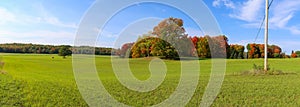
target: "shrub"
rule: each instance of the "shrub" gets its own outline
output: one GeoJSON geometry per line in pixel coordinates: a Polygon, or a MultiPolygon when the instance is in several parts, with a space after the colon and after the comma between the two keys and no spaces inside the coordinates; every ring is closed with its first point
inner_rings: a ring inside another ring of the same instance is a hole
{"type": "Polygon", "coordinates": [[[265,66],[253,64],[252,71],[245,71],[240,74],[243,75],[281,75],[288,74],[283,72],[284,71],[272,69],[271,71],[269,64],[267,70],[267,72],[265,72],[264,67],[265,66]]]}
{"type": "MultiPolygon", "coordinates": [[[[254,74],[264,74],[265,73],[264,68],[264,66],[253,64],[253,70],[254,74]]],[[[271,70],[270,69],[269,64],[267,67],[267,71],[271,70]]]]}
{"type": "Polygon", "coordinates": [[[281,58],[281,55],[278,53],[274,53],[274,58],[281,58]]]}

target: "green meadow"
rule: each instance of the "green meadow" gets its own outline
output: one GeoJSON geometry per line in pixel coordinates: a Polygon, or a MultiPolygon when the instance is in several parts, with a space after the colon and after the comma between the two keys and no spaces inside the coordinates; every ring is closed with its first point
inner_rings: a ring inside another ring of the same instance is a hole
{"type": "MultiPolygon", "coordinates": [[[[33,106],[48,107],[56,106],[65,107],[69,106],[76,107],[84,107],[88,105],[82,97],[77,87],[72,68],[72,58],[68,57],[65,59],[56,55],[22,54],[0,54],[5,63],[4,68],[5,74],[0,74],[0,106],[7,106],[26,107],[33,106]],[[55,58],[51,59],[53,55],[55,58]]],[[[212,105],[217,107],[246,106],[296,106],[300,105],[300,59],[270,59],[269,61],[271,69],[281,70],[290,74],[282,75],[259,75],[255,76],[249,75],[238,75],[242,72],[252,69],[253,64],[262,65],[263,63],[263,59],[228,59],[227,61],[226,74],[220,92],[212,105]]],[[[96,66],[100,79],[110,94],[118,101],[131,106],[149,106],[157,104],[167,99],[175,90],[180,78],[180,61],[168,60],[164,60],[168,70],[164,82],[155,90],[148,92],[142,93],[130,90],[123,86],[116,78],[113,72],[111,61],[111,57],[105,56],[95,56],[96,66]]],[[[200,66],[200,77],[196,91],[187,106],[192,107],[200,105],[201,99],[209,80],[211,69],[211,59],[199,60],[200,66]]],[[[151,76],[148,68],[151,58],[141,58],[139,59],[130,59],[130,66],[135,77],[141,80],[145,80],[151,76]]]]}

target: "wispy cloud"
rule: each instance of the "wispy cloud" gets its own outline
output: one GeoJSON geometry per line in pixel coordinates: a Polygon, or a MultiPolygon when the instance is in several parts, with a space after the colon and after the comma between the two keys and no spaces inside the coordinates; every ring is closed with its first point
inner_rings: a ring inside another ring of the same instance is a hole
{"type": "Polygon", "coordinates": [[[285,27],[290,20],[294,17],[294,14],[295,12],[300,10],[299,4],[300,6],[300,1],[298,0],[283,0],[273,6],[271,13],[273,14],[271,18],[270,19],[270,23],[271,23],[277,27],[281,28],[285,27]]]}
{"type": "Polygon", "coordinates": [[[50,24],[56,26],[62,27],[73,28],[77,28],[77,25],[74,23],[65,23],[61,21],[56,17],[54,16],[45,9],[43,5],[41,5],[41,4],[37,6],[38,11],[40,12],[41,16],[36,19],[39,19],[39,22],[44,23],[50,24]]]}
{"type": "Polygon", "coordinates": [[[39,6],[41,7],[37,8],[37,11],[41,11],[39,12],[42,14],[34,16],[26,14],[26,12],[18,13],[11,11],[3,7],[0,7],[0,15],[1,13],[0,21],[0,25],[11,24],[11,23],[20,24],[32,25],[33,24],[47,24],[59,27],[72,28],[77,28],[77,25],[74,23],[65,23],[61,21],[56,17],[47,12],[43,7],[44,6],[39,6]]]}
{"type": "Polygon", "coordinates": [[[263,1],[265,0],[249,0],[242,3],[238,3],[240,4],[236,6],[238,7],[234,9],[234,13],[233,13],[228,16],[235,18],[245,21],[250,22],[254,22],[258,21],[259,17],[260,18],[263,6],[264,2],[263,1]]]}
{"type": "Polygon", "coordinates": [[[300,34],[300,28],[292,24],[299,24],[297,23],[290,24],[288,23],[295,17],[295,13],[298,11],[300,11],[300,6],[299,8],[300,2],[299,0],[283,0],[274,5],[274,6],[271,11],[271,15],[270,22],[271,26],[273,26],[279,29],[284,29],[288,30],[293,34],[300,34]]]}
{"type": "Polygon", "coordinates": [[[4,7],[0,7],[0,28],[4,28],[0,30],[0,39],[1,37],[0,43],[10,43],[14,42],[27,43],[53,44],[72,44],[72,42],[75,36],[75,28],[77,28],[76,24],[74,23],[67,23],[63,22],[58,18],[52,15],[45,9],[44,9],[41,4],[40,8],[33,7],[36,11],[31,12],[35,14],[30,14],[30,12],[26,12],[26,10],[14,9],[16,10],[6,8],[4,7]],[[11,26],[7,29],[6,26],[11,26]],[[23,28],[23,27],[27,27],[28,28],[23,28]],[[40,11],[40,13],[38,12],[37,11],[40,11]]]}
{"type": "Polygon", "coordinates": [[[227,6],[225,7],[230,8],[234,9],[235,8],[235,4],[230,0],[214,0],[213,2],[213,6],[216,7],[220,7],[222,5],[227,6]]]}
{"type": "MultiPolygon", "coordinates": [[[[229,16],[233,18],[247,22],[247,23],[241,26],[252,28],[256,28],[260,27],[260,24],[262,19],[264,15],[264,8],[265,4],[264,0],[246,0],[242,2],[235,2],[228,0],[214,0],[213,3],[213,7],[217,7],[223,4],[223,5],[227,6],[225,1],[229,2],[230,1],[234,8],[230,8],[232,9],[232,13],[229,13],[229,16]]],[[[269,20],[270,28],[273,29],[281,29],[290,31],[293,34],[300,34],[300,27],[298,27],[292,23],[290,23],[293,18],[295,18],[295,13],[300,10],[300,1],[298,0],[283,0],[279,1],[274,1],[273,5],[270,8],[270,15],[269,20]]]]}
{"type": "Polygon", "coordinates": [[[298,35],[300,34],[300,28],[295,26],[290,27],[286,28],[293,34],[298,35]]]}

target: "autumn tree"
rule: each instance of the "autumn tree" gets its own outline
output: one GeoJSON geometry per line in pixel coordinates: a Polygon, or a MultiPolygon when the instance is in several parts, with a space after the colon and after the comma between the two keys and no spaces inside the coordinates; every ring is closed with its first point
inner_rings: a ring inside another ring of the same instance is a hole
{"type": "Polygon", "coordinates": [[[134,44],[135,43],[126,43],[124,44],[123,44],[119,52],[118,52],[120,57],[122,58],[127,57],[131,57],[132,51],[131,53],[131,49],[134,44]]]}
{"type": "MultiPolygon", "coordinates": [[[[172,18],[172,17],[162,21],[156,26],[155,26],[152,33],[161,39],[172,45],[170,46],[165,46],[165,49],[162,49],[166,51],[166,57],[172,58],[177,57],[179,57],[173,52],[178,52],[178,55],[185,56],[191,56],[191,51],[190,51],[193,46],[191,41],[185,33],[185,29],[183,27],[183,20],[178,18],[172,18]],[[175,50],[176,48],[176,51],[175,50]]],[[[164,44],[168,45],[165,43],[164,43],[164,44]]]]}
{"type": "Polygon", "coordinates": [[[297,58],[297,55],[293,50],[291,56],[293,58],[297,58]]]}
{"type": "Polygon", "coordinates": [[[228,42],[228,38],[224,35],[218,35],[220,36],[216,36],[212,37],[206,36],[208,38],[209,42],[210,50],[212,55],[214,55],[211,57],[218,58],[226,58],[227,56],[227,51],[229,47],[228,42]]]}
{"type": "Polygon", "coordinates": [[[281,54],[282,50],[279,46],[275,45],[272,45],[269,47],[271,51],[271,56],[274,56],[271,58],[282,58],[282,54],[281,56],[282,52],[281,54]]]}
{"type": "Polygon", "coordinates": [[[155,37],[146,37],[144,38],[140,38],[132,47],[132,51],[131,49],[132,55],[131,53],[132,58],[147,57],[153,56],[150,54],[152,49],[151,48],[153,44],[152,44],[155,38],[156,39],[155,37]]]}
{"type": "Polygon", "coordinates": [[[198,57],[203,58],[210,58],[211,56],[210,49],[208,41],[208,38],[207,40],[208,37],[199,37],[198,41],[195,46],[195,47],[197,51],[198,57]]]}
{"type": "Polygon", "coordinates": [[[197,54],[197,43],[199,40],[200,39],[196,36],[192,37],[189,37],[193,44],[194,48],[192,48],[192,51],[191,49],[192,56],[196,56],[197,54]]]}
{"type": "MultiPolygon", "coordinates": [[[[264,56],[264,44],[249,44],[247,45],[248,53],[248,58],[264,58],[265,54],[264,56]]],[[[280,47],[276,45],[268,45],[268,50],[267,48],[268,54],[268,58],[279,58],[283,57],[283,56],[281,52],[282,51],[280,47]]]]}
{"type": "Polygon", "coordinates": [[[161,38],[158,38],[154,39],[154,41],[152,41],[151,52],[152,55],[155,56],[163,57],[169,59],[173,59],[179,56],[177,52],[172,45],[164,40],[160,39],[161,38]]]}

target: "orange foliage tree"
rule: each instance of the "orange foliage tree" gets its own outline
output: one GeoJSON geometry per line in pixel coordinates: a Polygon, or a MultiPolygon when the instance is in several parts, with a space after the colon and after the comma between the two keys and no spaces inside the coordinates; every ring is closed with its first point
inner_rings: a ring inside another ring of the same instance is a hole
{"type": "Polygon", "coordinates": [[[293,51],[292,52],[291,57],[293,58],[297,58],[298,57],[296,53],[293,51]]]}

